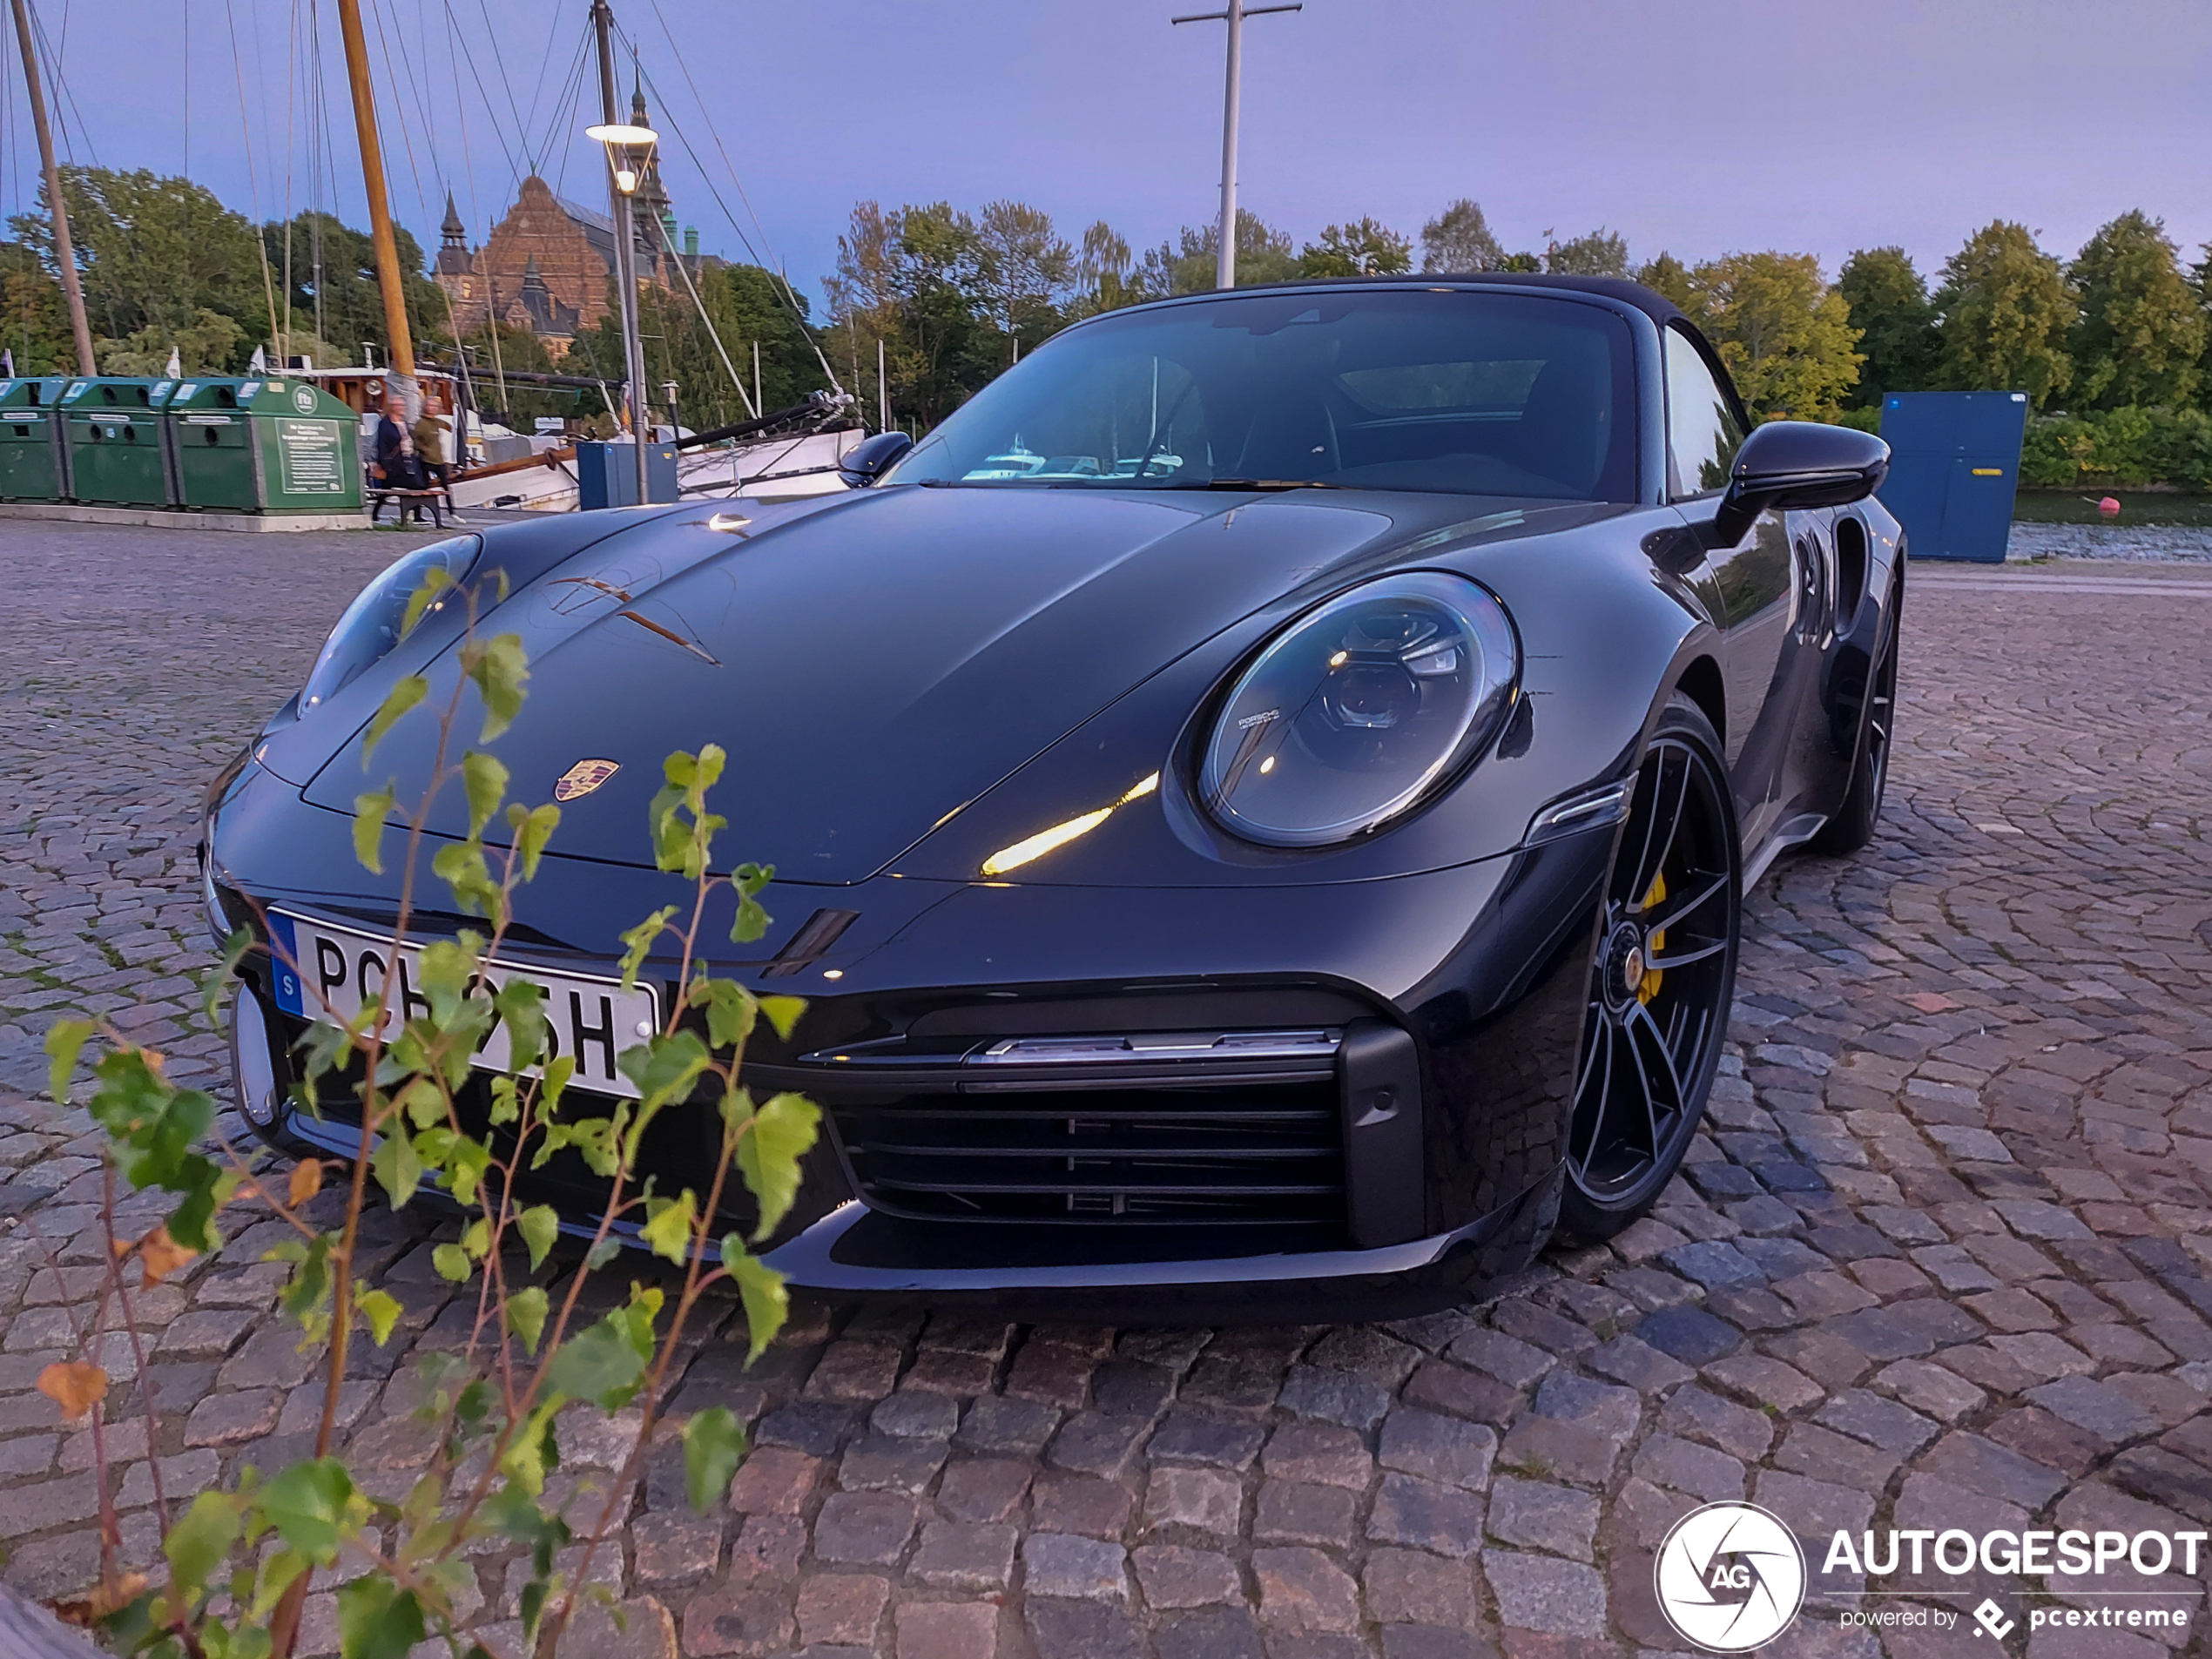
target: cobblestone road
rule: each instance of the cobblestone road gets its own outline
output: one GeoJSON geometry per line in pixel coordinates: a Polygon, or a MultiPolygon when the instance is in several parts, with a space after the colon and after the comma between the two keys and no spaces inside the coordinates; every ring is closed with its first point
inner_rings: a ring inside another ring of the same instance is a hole
{"type": "MultiPolygon", "coordinates": [[[[803,1311],[758,1368],[722,1339],[701,1345],[675,1409],[719,1399],[755,1423],[755,1449],[717,1514],[693,1518],[664,1462],[645,1478],[607,1577],[634,1616],[577,1647],[590,1654],[1003,1659],[1579,1659],[1683,1646],[1656,1612],[1650,1562],[1667,1527],[1701,1501],[1750,1497],[1806,1538],[1816,1596],[1777,1653],[1993,1656],[1973,1625],[1847,1628],[1845,1610],[1911,1607],[1820,1568],[1834,1528],[2204,1530],[2212,1521],[2212,583],[2190,570],[2046,566],[2033,571],[1914,571],[1891,813],[1878,846],[1856,861],[1785,860],[1753,898],[1731,1043],[1706,1136],[1656,1216],[1606,1249],[1557,1250],[1513,1297],[1392,1326],[1120,1332],[803,1311]]],[[[12,526],[0,535],[0,1577],[40,1596],[81,1588],[96,1564],[90,1447],[30,1386],[61,1345],[97,1251],[91,1143],[40,1101],[39,1035],[59,1009],[95,1007],[169,1049],[179,1075],[209,1070],[215,1045],[182,1028],[201,954],[191,853],[199,790],[239,732],[300,680],[323,625],[400,539],[163,536],[12,526]]],[[[270,1315],[271,1274],[252,1235],[139,1304],[156,1332],[143,1371],[114,1354],[125,1549],[151,1547],[152,1451],[172,1495],[303,1449],[311,1364],[270,1315]],[[154,1447],[125,1408],[148,1389],[160,1413],[154,1447]]],[[[1991,1594],[2017,1623],[2008,1651],[2131,1659],[2207,1649],[2202,1583],[2180,1575],[2126,1584],[2177,1594],[2112,1603],[2094,1580],[1913,1580],[1952,1615],[1991,1594]],[[2182,1629],[2030,1629],[2029,1610],[2064,1603],[2186,1608],[2182,1629]]],[[[360,1375],[346,1397],[356,1460],[397,1489],[412,1460],[410,1353],[448,1339],[421,1238],[392,1224],[374,1252],[415,1332],[360,1375]]],[[[589,1481],[619,1437],[586,1424],[568,1437],[569,1478],[589,1481]]],[[[488,1557],[480,1594],[509,1614],[514,1581],[488,1557]]],[[[334,1645],[330,1596],[310,1602],[310,1646],[334,1645]]]]}

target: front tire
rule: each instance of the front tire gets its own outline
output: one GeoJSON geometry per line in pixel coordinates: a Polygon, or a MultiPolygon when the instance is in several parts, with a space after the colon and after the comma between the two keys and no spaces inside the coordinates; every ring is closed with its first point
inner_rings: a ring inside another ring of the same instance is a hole
{"type": "Polygon", "coordinates": [[[1561,1226],[1587,1240],[1608,1239],[1649,1211],[1679,1166],[1703,1116],[1732,1005],[1741,912],[1741,846],[1721,746],[1710,721],[1692,701],[1676,693],[1664,710],[1641,764],[1608,880],[1578,1055],[1561,1226]]]}

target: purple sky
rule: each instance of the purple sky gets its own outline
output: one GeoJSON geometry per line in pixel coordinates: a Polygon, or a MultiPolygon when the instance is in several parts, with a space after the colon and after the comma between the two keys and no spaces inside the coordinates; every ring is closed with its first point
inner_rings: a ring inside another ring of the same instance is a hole
{"type": "MultiPolygon", "coordinates": [[[[1509,249],[1604,226],[1624,233],[1638,261],[1664,247],[1689,260],[1743,247],[1817,252],[1830,272],[1855,246],[1898,241],[1929,272],[1974,227],[1998,215],[2022,219],[2063,255],[2114,213],[2136,206],[2163,219],[2191,258],[2212,229],[2212,10],[2197,0],[1858,0],[1849,8],[1808,0],[1307,0],[1305,11],[1248,24],[1241,192],[1244,205],[1305,239],[1327,222],[1369,212],[1410,234],[1453,197],[1475,196],[1509,249]]],[[[1216,212],[1223,30],[1167,22],[1201,0],[616,0],[617,12],[731,207],[745,218],[682,71],[688,66],[772,246],[801,289],[815,296],[853,201],[1028,199],[1073,233],[1103,216],[1141,248],[1216,212]]],[[[309,201],[305,91],[293,90],[287,167],[288,40],[320,13],[341,212],[364,219],[331,0],[35,0],[49,37],[63,44],[72,153],[105,165],[189,172],[234,206],[272,214],[309,201]],[[244,58],[253,175],[251,185],[230,29],[244,58]]],[[[428,244],[448,181],[477,240],[513,197],[519,140],[490,38],[525,115],[537,91],[533,145],[590,118],[556,98],[586,28],[583,0],[366,0],[396,215],[428,244]],[[472,53],[497,116],[448,44],[450,27],[472,53]]],[[[656,101],[678,212],[711,251],[744,251],[656,101]]],[[[18,210],[36,174],[10,37],[0,207],[18,210]]],[[[568,137],[541,164],[570,196],[604,200],[595,156],[568,137]]]]}

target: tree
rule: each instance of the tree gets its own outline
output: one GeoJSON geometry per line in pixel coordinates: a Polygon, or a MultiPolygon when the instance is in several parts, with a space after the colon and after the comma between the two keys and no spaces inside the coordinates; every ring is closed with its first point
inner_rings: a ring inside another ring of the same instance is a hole
{"type": "Polygon", "coordinates": [[[1901,246],[1856,250],[1839,273],[1836,290],[1846,302],[1851,326],[1858,330],[1865,361],[1853,401],[1857,407],[1876,408],[1886,392],[1926,389],[1934,376],[1940,342],[1925,283],[1901,246]]]}
{"type": "Polygon", "coordinates": [[[1550,273],[1624,278],[1629,274],[1628,248],[1624,237],[1602,228],[1564,243],[1550,239],[1544,260],[1544,269],[1550,273]]]}
{"type": "Polygon", "coordinates": [[[1049,214],[1019,202],[1001,200],[987,204],[976,222],[977,280],[989,319],[1006,334],[1036,341],[1058,326],[1057,304],[1066,293],[1076,266],[1075,251],[1055,233],[1049,214]]]}
{"type": "Polygon", "coordinates": [[[1071,320],[1134,303],[1145,297],[1132,277],[1133,260],[1129,243],[1102,219],[1085,230],[1073,276],[1074,293],[1067,308],[1071,320]]]}
{"type": "Polygon", "coordinates": [[[13,352],[16,373],[20,375],[74,374],[78,368],[73,336],[61,286],[33,248],[22,243],[0,244],[0,344],[13,352]]]}
{"type": "Polygon", "coordinates": [[[854,391],[867,411],[877,398],[875,357],[878,342],[884,347],[893,401],[900,414],[917,417],[925,428],[938,421],[1009,361],[1010,346],[991,317],[985,242],[973,218],[945,203],[904,206],[887,213],[875,202],[857,204],[840,243],[836,273],[827,280],[833,338],[825,343],[831,354],[850,353],[854,391]]]}
{"type": "Polygon", "coordinates": [[[1684,308],[1716,347],[1749,408],[1757,416],[1823,421],[1835,418],[1857,380],[1862,358],[1853,348],[1858,338],[1844,298],[1824,282],[1816,256],[1766,252],[1730,254],[1689,272],[1688,288],[1693,303],[1684,308]]]}
{"type": "Polygon", "coordinates": [[[2025,226],[1998,219],[1976,233],[1944,266],[1944,283],[1934,300],[1940,327],[1939,381],[1951,388],[2022,390],[2037,409],[2067,389],[2074,374],[2067,336],[2079,312],[2057,259],[2041,251],[2025,226]]]}
{"type": "MultiPolygon", "coordinates": [[[[1219,239],[1217,224],[1183,228],[1175,242],[1165,242],[1145,253],[1138,281],[1149,297],[1213,291],[1217,283],[1219,239]]],[[[1240,207],[1237,218],[1237,282],[1239,287],[1293,280],[1301,273],[1290,234],[1275,229],[1250,212],[1240,207]]]]}
{"type": "MultiPolygon", "coordinates": [[[[280,328],[299,336],[319,335],[351,363],[365,361],[363,345],[374,345],[388,361],[388,336],[372,236],[324,212],[301,212],[290,220],[270,221],[261,230],[276,287],[280,328]]],[[[423,273],[421,247],[404,228],[394,227],[411,335],[419,343],[453,337],[449,297],[423,273]]],[[[267,333],[266,308],[257,300],[248,324],[250,337],[257,340],[267,333]]],[[[299,354],[302,346],[296,339],[287,343],[287,354],[299,354]]]]}
{"type": "Polygon", "coordinates": [[[1635,280],[1670,301],[1686,313],[1693,312],[1697,303],[1690,273],[1679,260],[1663,251],[1636,271],[1635,280]]]}
{"type": "Polygon", "coordinates": [[[1321,278],[1403,273],[1411,270],[1412,241],[1370,217],[1364,217],[1355,222],[1325,226],[1317,242],[1309,244],[1300,252],[1300,271],[1306,277],[1321,278]]]}
{"type": "MultiPolygon", "coordinates": [[[[239,321],[250,339],[266,335],[268,313],[252,226],[201,185],[152,172],[69,166],[62,168],[62,181],[89,319],[95,332],[118,341],[152,327],[180,329],[197,327],[201,310],[209,308],[239,321]]],[[[51,219],[42,186],[39,212],[17,215],[11,222],[19,238],[35,248],[48,270],[54,269],[51,219]]]]}
{"type": "Polygon", "coordinates": [[[2208,329],[2196,293],[2182,270],[2177,249],[2159,222],[2134,209],[2102,226],[2082,248],[2067,273],[2081,308],[2069,342],[2075,369],[2075,407],[2177,406],[2187,401],[2195,388],[2208,329]]]}
{"type": "Polygon", "coordinates": [[[1488,226],[1481,207],[1474,199],[1463,198],[1452,202],[1440,214],[1422,226],[1423,272],[1474,273],[1501,269],[1506,254],[1488,226]]]}
{"type": "Polygon", "coordinates": [[[95,341],[96,363],[103,375],[158,377],[165,374],[172,351],[176,354],[182,372],[188,374],[222,374],[251,352],[239,322],[215,310],[201,307],[193,321],[185,324],[155,323],[122,340],[102,338],[95,341]]]}

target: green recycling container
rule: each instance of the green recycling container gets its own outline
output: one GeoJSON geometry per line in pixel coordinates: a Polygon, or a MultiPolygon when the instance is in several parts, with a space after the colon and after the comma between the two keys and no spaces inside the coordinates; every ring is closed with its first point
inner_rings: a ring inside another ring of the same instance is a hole
{"type": "Polygon", "coordinates": [[[57,406],[68,381],[63,377],[0,379],[0,500],[57,502],[69,497],[68,453],[57,406]]]}
{"type": "Polygon", "coordinates": [[[143,379],[99,377],[71,380],[61,395],[73,498],[84,503],[164,507],[172,503],[162,406],[173,382],[143,379]]]}
{"type": "Polygon", "coordinates": [[[362,505],[358,416],[344,403],[310,382],[280,375],[267,379],[191,377],[179,381],[167,395],[165,405],[179,505],[191,509],[274,514],[358,510],[362,505]]]}

